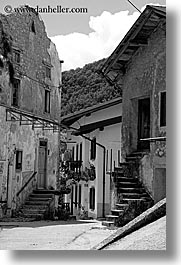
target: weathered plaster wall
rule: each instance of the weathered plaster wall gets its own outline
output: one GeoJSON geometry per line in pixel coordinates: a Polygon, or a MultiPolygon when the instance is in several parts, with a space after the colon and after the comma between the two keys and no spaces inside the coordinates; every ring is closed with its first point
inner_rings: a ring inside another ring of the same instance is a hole
{"type": "MultiPolygon", "coordinates": [[[[11,209],[15,209],[17,200],[16,194],[20,189],[26,182],[34,171],[38,171],[38,160],[39,138],[43,139],[48,140],[48,144],[47,149],[48,149],[47,164],[47,177],[46,184],[47,188],[56,188],[56,178],[58,158],[58,138],[56,133],[45,131],[44,132],[40,129],[34,129],[33,131],[31,125],[25,125],[21,126],[16,122],[6,122],[5,117],[5,108],[0,106],[0,161],[5,161],[5,171],[4,175],[0,178],[1,190],[1,195],[4,200],[7,194],[7,187],[9,190],[9,196],[8,205],[11,209]],[[15,171],[15,164],[16,150],[23,150],[23,156],[22,171],[15,171]],[[7,174],[8,168],[8,160],[9,162],[9,174],[7,174]],[[9,186],[7,179],[9,176],[9,186]]],[[[28,188],[23,195],[22,200],[26,198],[29,192],[28,188]]],[[[19,201],[17,202],[21,204],[23,202],[19,201]]]]}
{"type": "MultiPolygon", "coordinates": [[[[161,23],[154,33],[152,33],[148,41],[148,46],[140,48],[130,63],[123,79],[123,94],[122,139],[122,159],[124,160],[125,156],[130,154],[132,152],[137,150],[138,133],[137,135],[138,127],[138,100],[143,98],[150,97],[150,123],[151,133],[150,137],[164,136],[166,132],[166,128],[159,125],[160,110],[160,92],[166,90],[166,44],[165,27],[161,23]]],[[[165,151],[161,152],[161,156],[158,150],[165,150],[165,143],[162,142],[150,143],[150,152],[141,160],[140,175],[142,180],[153,197],[154,197],[154,189],[153,185],[154,179],[154,169],[157,168],[166,166],[166,155],[165,151]]]]}
{"type": "MultiPolygon", "coordinates": [[[[0,14],[0,20],[2,23],[3,31],[12,38],[12,48],[20,51],[21,62],[18,64],[14,63],[13,66],[15,70],[15,77],[19,78],[21,83],[20,94],[20,98],[19,98],[21,109],[29,111],[42,116],[59,120],[59,111],[56,110],[60,108],[60,92],[58,87],[60,83],[60,64],[57,52],[55,46],[47,36],[44,24],[40,19],[38,14],[31,12],[18,13],[13,13],[7,16],[0,14]],[[47,84],[51,91],[51,110],[50,114],[44,112],[45,90],[47,84]],[[51,80],[45,76],[45,68],[47,64],[51,69],[51,80]],[[34,21],[35,33],[31,31],[31,26],[34,21]]],[[[11,96],[8,96],[8,104],[11,104],[11,96]]],[[[5,89],[10,95],[11,87],[5,89]]]]}
{"type": "MultiPolygon", "coordinates": [[[[40,19],[38,15],[32,12],[25,12],[23,13],[13,13],[7,16],[0,14],[0,44],[2,44],[2,32],[5,32],[11,40],[11,46],[12,50],[8,55],[9,60],[13,63],[13,67],[15,72],[14,77],[20,79],[19,104],[19,109],[27,111],[44,118],[52,119],[58,122],[60,115],[61,93],[59,85],[62,83],[60,79],[61,73],[60,62],[55,46],[47,36],[44,24],[40,19]],[[48,84],[50,91],[50,113],[45,113],[45,89],[48,84]],[[20,51],[20,64],[13,62],[13,49],[20,51]],[[45,67],[47,64],[51,69],[51,80],[45,76],[45,67]],[[35,32],[32,32],[31,26],[34,22],[35,32]]],[[[56,174],[58,174],[58,133],[53,133],[53,131],[44,131],[41,129],[32,129],[32,125],[26,125],[20,126],[18,121],[6,121],[6,106],[11,106],[12,96],[12,85],[9,78],[9,74],[7,60],[1,55],[4,65],[0,69],[0,162],[4,163],[4,168],[0,174],[0,200],[8,200],[8,208],[15,209],[29,193],[30,189],[25,189],[24,194],[17,200],[16,193],[29,178],[33,171],[38,171],[38,159],[39,139],[47,140],[47,164],[46,169],[47,173],[46,188],[56,188],[56,174]],[[15,164],[16,150],[23,150],[23,156],[22,171],[15,171],[15,164]],[[7,188],[8,190],[8,198],[7,197],[7,188]]]]}

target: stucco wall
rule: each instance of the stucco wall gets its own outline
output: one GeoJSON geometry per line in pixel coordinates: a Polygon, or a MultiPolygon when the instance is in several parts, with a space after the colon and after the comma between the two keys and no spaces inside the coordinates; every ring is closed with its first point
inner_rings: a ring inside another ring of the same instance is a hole
{"type": "MultiPolygon", "coordinates": [[[[83,156],[83,170],[85,167],[89,167],[89,162],[95,166],[96,174],[96,180],[87,182],[88,188],[83,185],[82,186],[84,190],[82,190],[82,203],[85,207],[88,212],[88,216],[93,218],[102,217],[103,193],[103,148],[97,145],[96,152],[96,160],[90,160],[90,155],[91,143],[87,140],[80,136],[72,136],[68,139],[77,144],[68,144],[68,148],[72,150],[72,146],[75,146],[76,151],[76,145],[82,143],[83,156]],[[95,210],[91,210],[89,207],[90,203],[89,199],[89,192],[91,187],[95,187],[95,210]]],[[[117,166],[118,160],[118,149],[120,152],[121,146],[121,123],[113,125],[104,127],[103,132],[98,129],[85,135],[90,138],[96,137],[97,143],[102,144],[106,149],[106,154],[108,150],[108,162],[106,157],[105,163],[107,163],[107,170],[110,171],[110,160],[111,148],[112,150],[112,171],[114,166],[114,160],[117,166]]],[[[94,113],[87,117],[83,117],[73,124],[71,126],[78,129],[80,125],[81,126],[92,123],[98,121],[104,120],[106,118],[116,117],[121,115],[122,107],[121,103],[117,105],[94,113]]],[[[109,214],[111,206],[110,185],[110,175],[106,173],[105,178],[105,214],[109,214]]]]}

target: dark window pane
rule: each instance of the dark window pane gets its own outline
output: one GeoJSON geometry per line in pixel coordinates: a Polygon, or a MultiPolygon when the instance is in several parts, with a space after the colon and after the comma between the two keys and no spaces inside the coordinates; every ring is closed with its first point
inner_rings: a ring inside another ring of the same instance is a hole
{"type": "Polygon", "coordinates": [[[79,158],[80,156],[80,161],[82,161],[82,143],[80,143],[80,155],[79,158]]]}
{"type": "Polygon", "coordinates": [[[90,159],[93,160],[95,160],[96,156],[96,138],[94,137],[91,141],[91,155],[90,159]]]}
{"type": "Polygon", "coordinates": [[[16,79],[14,79],[12,90],[12,105],[16,107],[20,106],[19,105],[19,92],[20,84],[20,80],[16,79]]]}
{"type": "Polygon", "coordinates": [[[79,208],[81,208],[81,189],[82,191],[81,187],[81,183],[79,186],[79,208]]]}
{"type": "Polygon", "coordinates": [[[90,189],[90,199],[89,197],[90,201],[90,209],[93,210],[95,209],[95,189],[96,188],[92,187],[90,189]]]}
{"type": "Polygon", "coordinates": [[[46,66],[45,74],[47,78],[51,79],[51,69],[50,68],[46,66]]]}
{"type": "Polygon", "coordinates": [[[22,170],[22,156],[23,152],[18,150],[17,152],[16,150],[16,170],[22,170]]]}
{"type": "Polygon", "coordinates": [[[45,111],[46,113],[50,113],[50,91],[49,90],[45,90],[45,111]]]}
{"type": "Polygon", "coordinates": [[[161,92],[161,96],[160,107],[160,126],[166,126],[166,92],[161,92]]]}

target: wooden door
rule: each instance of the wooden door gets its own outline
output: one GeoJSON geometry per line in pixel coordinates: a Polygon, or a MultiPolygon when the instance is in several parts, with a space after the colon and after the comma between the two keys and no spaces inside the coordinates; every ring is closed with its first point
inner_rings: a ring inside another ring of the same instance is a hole
{"type": "Polygon", "coordinates": [[[149,150],[150,146],[150,142],[148,141],[141,141],[140,139],[150,138],[150,98],[146,98],[138,101],[138,150],[149,150]]]}
{"type": "Polygon", "coordinates": [[[40,141],[39,152],[39,156],[38,171],[39,175],[38,173],[38,188],[46,188],[46,172],[47,156],[47,142],[44,142],[40,141]]]}

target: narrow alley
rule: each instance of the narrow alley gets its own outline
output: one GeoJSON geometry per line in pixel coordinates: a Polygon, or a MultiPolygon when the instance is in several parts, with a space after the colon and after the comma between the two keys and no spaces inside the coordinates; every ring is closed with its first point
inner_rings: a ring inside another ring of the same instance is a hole
{"type": "Polygon", "coordinates": [[[65,250],[89,250],[95,245],[99,243],[107,237],[116,231],[104,228],[99,221],[58,221],[51,222],[53,221],[36,221],[38,222],[16,223],[5,223],[1,223],[0,240],[0,250],[65,250]]]}

